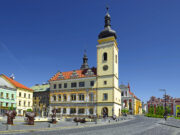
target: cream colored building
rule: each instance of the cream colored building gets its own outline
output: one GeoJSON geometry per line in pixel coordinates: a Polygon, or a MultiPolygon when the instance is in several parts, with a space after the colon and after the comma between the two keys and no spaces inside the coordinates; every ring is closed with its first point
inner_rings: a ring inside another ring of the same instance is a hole
{"type": "Polygon", "coordinates": [[[111,29],[110,23],[111,19],[108,11],[105,18],[105,25],[104,30],[101,31],[98,37],[97,54],[97,68],[89,68],[87,63],[88,57],[87,59],[86,53],[83,58],[83,63],[81,69],[65,72],[59,72],[54,75],[50,80],[50,111],[55,107],[60,115],[69,116],[78,116],[76,115],[82,116],[86,115],[109,116],[114,116],[112,115],[121,116],[121,92],[119,88],[119,82],[118,84],[119,79],[118,70],[118,46],[116,40],[117,36],[115,31],[111,29]]]}
{"type": "Polygon", "coordinates": [[[16,98],[17,102],[17,110],[16,108],[17,112],[17,115],[25,115],[25,112],[28,110],[26,109],[31,109],[32,111],[33,107],[32,109],[33,101],[33,90],[32,90],[28,88],[29,89],[23,88],[18,88],[17,91],[17,97],[16,95],[17,99],[16,98]]]}
{"type": "Polygon", "coordinates": [[[33,101],[33,90],[23,85],[16,81],[15,81],[13,77],[8,77],[4,75],[3,74],[4,82],[6,82],[6,86],[16,89],[16,107],[17,115],[24,115],[24,114],[27,110],[28,109],[32,109],[33,101]]]}

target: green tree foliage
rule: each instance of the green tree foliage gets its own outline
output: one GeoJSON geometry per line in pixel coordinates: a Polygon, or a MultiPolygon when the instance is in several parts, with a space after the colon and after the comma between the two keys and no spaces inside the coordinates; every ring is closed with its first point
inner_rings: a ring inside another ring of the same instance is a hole
{"type": "Polygon", "coordinates": [[[121,112],[126,114],[130,111],[128,109],[122,109],[121,112]]]}
{"type": "Polygon", "coordinates": [[[15,110],[15,108],[13,107],[9,107],[8,110],[15,110]]]}
{"type": "Polygon", "coordinates": [[[150,114],[154,114],[154,107],[151,105],[149,108],[148,113],[150,114]]]}
{"type": "Polygon", "coordinates": [[[32,112],[32,109],[27,109],[27,112],[32,112]]]}

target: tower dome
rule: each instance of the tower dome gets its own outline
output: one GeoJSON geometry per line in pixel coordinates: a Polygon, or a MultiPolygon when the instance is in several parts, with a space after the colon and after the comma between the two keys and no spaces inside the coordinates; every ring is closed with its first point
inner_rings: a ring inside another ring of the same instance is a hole
{"type": "Polygon", "coordinates": [[[117,37],[116,32],[115,31],[111,29],[111,23],[110,25],[111,19],[111,18],[108,12],[108,8],[109,9],[107,6],[106,10],[107,8],[107,12],[105,16],[105,23],[104,30],[101,31],[98,37],[100,39],[113,36],[114,36],[116,40],[117,37]]]}

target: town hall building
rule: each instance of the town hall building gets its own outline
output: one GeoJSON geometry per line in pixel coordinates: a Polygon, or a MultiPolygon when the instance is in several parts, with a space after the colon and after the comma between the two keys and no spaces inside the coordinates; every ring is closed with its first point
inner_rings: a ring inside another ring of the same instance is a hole
{"type": "Polygon", "coordinates": [[[105,16],[105,24],[104,28],[100,33],[98,37],[97,52],[97,67],[90,68],[88,64],[88,58],[85,51],[83,59],[83,63],[79,69],[65,72],[58,72],[49,80],[50,86],[50,114],[52,109],[57,109],[57,115],[64,116],[82,116],[97,115],[98,117],[103,116],[114,116],[112,115],[121,116],[121,92],[119,86],[118,62],[118,45],[116,40],[117,36],[115,31],[111,29],[111,18],[109,14],[107,8],[107,12],[105,16]]]}

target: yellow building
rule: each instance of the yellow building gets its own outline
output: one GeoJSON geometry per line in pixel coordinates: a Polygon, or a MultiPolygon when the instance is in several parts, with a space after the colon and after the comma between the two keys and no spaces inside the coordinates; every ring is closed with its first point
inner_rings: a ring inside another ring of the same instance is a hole
{"type": "Polygon", "coordinates": [[[105,25],[104,30],[101,31],[98,37],[97,54],[97,68],[89,68],[87,61],[88,59],[84,53],[83,62],[80,70],[76,70],[65,72],[59,72],[54,75],[50,80],[50,111],[55,107],[58,111],[59,115],[72,116],[78,116],[76,115],[83,116],[91,115],[106,116],[114,116],[112,115],[120,116],[121,112],[121,92],[119,88],[119,82],[118,84],[119,79],[118,70],[118,48],[116,40],[117,36],[115,31],[111,29],[110,23],[111,19],[108,11],[105,17],[105,25]]]}
{"type": "Polygon", "coordinates": [[[49,83],[44,83],[42,84],[36,84],[36,85],[31,87],[31,90],[32,88],[34,92],[33,95],[33,110],[36,114],[38,116],[48,116],[49,108],[49,101],[50,91],[50,87],[49,83]]]}
{"type": "Polygon", "coordinates": [[[33,101],[33,90],[23,85],[16,81],[15,81],[13,77],[10,78],[4,75],[3,74],[3,79],[4,77],[8,84],[10,85],[14,88],[16,89],[16,107],[17,115],[24,115],[27,110],[28,109],[32,109],[33,101]]]}
{"type": "Polygon", "coordinates": [[[134,110],[134,115],[142,114],[142,105],[141,101],[137,98],[135,98],[134,107],[135,105],[134,110]]]}

